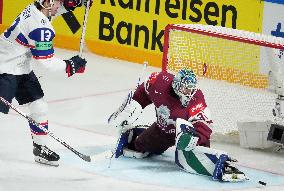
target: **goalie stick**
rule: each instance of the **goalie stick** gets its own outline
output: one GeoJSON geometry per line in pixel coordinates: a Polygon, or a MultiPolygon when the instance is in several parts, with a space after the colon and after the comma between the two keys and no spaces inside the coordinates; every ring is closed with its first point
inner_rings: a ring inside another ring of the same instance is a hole
{"type": "MultiPolygon", "coordinates": [[[[125,100],[122,105],[118,108],[118,110],[111,114],[108,120],[108,124],[109,123],[117,117],[119,113],[121,113],[124,109],[131,101],[134,93],[131,91],[130,91],[127,96],[125,100]]],[[[138,79],[137,82],[135,90],[137,89],[140,84],[146,70],[148,64],[149,63],[145,61],[143,64],[143,68],[141,73],[140,74],[138,79]]],[[[116,144],[114,151],[112,151],[112,154],[109,161],[109,165],[108,168],[110,168],[111,162],[112,159],[115,154],[120,142],[121,135],[123,132],[123,128],[122,126],[119,132],[119,137],[116,144]]]]}
{"type": "Polygon", "coordinates": [[[31,123],[35,125],[40,129],[46,133],[58,142],[64,146],[78,156],[85,161],[90,162],[91,162],[91,160],[90,156],[86,155],[83,154],[79,152],[73,148],[64,141],[59,138],[53,134],[53,133],[46,129],[41,125],[38,123],[33,119],[20,110],[10,103],[4,99],[5,98],[0,97],[1,102],[2,102],[10,108],[12,109],[25,118],[31,123]]]}
{"type": "MultiPolygon", "coordinates": [[[[134,93],[133,93],[132,89],[128,94],[126,98],[120,107],[113,113],[112,113],[108,119],[108,123],[109,123],[114,120],[115,120],[119,113],[121,113],[125,108],[131,101],[134,93]]],[[[148,62],[144,62],[143,64],[143,68],[141,73],[139,77],[137,82],[135,90],[136,89],[137,89],[141,82],[141,78],[143,78],[145,72],[148,64],[148,62]]]]}

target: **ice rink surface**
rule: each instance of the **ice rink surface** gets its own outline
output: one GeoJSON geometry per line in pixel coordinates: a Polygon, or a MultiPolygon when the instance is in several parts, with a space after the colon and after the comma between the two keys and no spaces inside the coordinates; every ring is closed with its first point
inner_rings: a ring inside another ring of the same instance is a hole
{"type": "MultiPolygon", "coordinates": [[[[7,115],[0,114],[0,191],[20,191],[24,190],[35,191],[76,191],[80,190],[89,191],[93,190],[108,191],[144,191],[148,191],[209,190],[224,190],[228,191],[235,190],[275,190],[279,191],[284,190],[284,154],[258,150],[241,149],[238,145],[213,142],[211,147],[224,150],[239,160],[238,167],[249,176],[250,180],[243,183],[226,183],[214,182],[210,178],[186,173],[180,170],[174,163],[173,147],[162,155],[143,160],[130,159],[126,158],[113,159],[109,168],[109,159],[105,157],[114,146],[116,139],[116,129],[107,124],[107,120],[110,114],[119,107],[129,90],[135,88],[138,76],[142,69],[142,65],[103,57],[93,54],[85,53],[84,55],[88,61],[86,72],[69,78],[63,73],[54,73],[48,72],[44,74],[43,68],[36,67],[35,71],[39,78],[45,93],[45,99],[49,105],[49,130],[65,141],[80,152],[90,155],[95,159],[91,164],[82,160],[54,140],[50,138],[50,146],[61,156],[60,167],[51,167],[37,164],[33,160],[30,132],[26,119],[12,111],[7,115]],[[267,183],[266,187],[258,184],[259,180],[267,183]]],[[[153,107],[148,107],[142,116],[143,120],[136,123],[150,124],[154,119],[153,107]]],[[[57,49],[57,56],[65,59],[69,58],[78,52],[57,49]]],[[[147,74],[161,69],[148,67],[147,74]]],[[[26,106],[18,106],[21,110],[28,113],[26,106]]],[[[17,102],[13,102],[17,107],[17,102]]]]}

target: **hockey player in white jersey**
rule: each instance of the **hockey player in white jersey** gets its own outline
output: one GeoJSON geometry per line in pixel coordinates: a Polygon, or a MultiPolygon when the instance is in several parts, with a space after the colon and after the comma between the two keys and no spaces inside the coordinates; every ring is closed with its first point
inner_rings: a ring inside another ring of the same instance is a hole
{"type": "MultiPolygon", "coordinates": [[[[55,36],[55,32],[51,24],[51,18],[58,14],[58,10],[72,10],[83,3],[77,0],[36,0],[35,2],[27,6],[18,16],[12,24],[0,37],[0,96],[10,102],[15,98],[20,105],[27,104],[30,110],[30,116],[48,130],[47,112],[48,108],[47,104],[43,99],[44,93],[38,80],[32,69],[32,63],[41,65],[48,70],[54,70],[66,72],[69,77],[77,73],[83,73],[85,69],[86,60],[78,56],[74,56],[68,60],[63,60],[56,57],[54,51],[53,44],[53,40],[55,36]]],[[[59,155],[54,152],[47,147],[47,135],[35,125],[29,123],[33,141],[33,153],[35,157],[35,161],[41,163],[56,166],[58,166],[59,155]]],[[[10,108],[0,102],[0,112],[7,114],[10,108]]]]}

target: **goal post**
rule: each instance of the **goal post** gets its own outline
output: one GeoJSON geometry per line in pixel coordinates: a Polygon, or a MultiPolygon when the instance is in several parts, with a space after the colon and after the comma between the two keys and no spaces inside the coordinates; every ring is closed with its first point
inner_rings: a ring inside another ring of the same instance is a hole
{"type": "Polygon", "coordinates": [[[249,120],[254,121],[267,119],[268,120],[273,120],[272,111],[275,105],[275,100],[277,94],[267,91],[269,84],[269,72],[271,71],[272,57],[284,50],[284,39],[252,32],[222,27],[197,24],[170,24],[165,28],[164,37],[164,43],[162,69],[164,71],[176,72],[183,67],[190,68],[197,74],[199,81],[199,85],[204,93],[207,103],[211,111],[215,126],[212,132],[222,134],[229,134],[233,132],[237,132],[237,121],[249,120]]]}

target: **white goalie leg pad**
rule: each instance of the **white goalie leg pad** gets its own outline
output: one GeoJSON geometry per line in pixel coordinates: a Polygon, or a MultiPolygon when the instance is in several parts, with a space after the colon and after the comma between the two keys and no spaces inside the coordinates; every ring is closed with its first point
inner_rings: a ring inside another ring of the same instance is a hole
{"type": "Polygon", "coordinates": [[[136,101],[135,100],[131,100],[131,102],[119,113],[115,119],[113,119],[112,124],[114,124],[116,126],[132,125],[139,117],[141,114],[143,110],[141,105],[136,101]]]}
{"type": "MultiPolygon", "coordinates": [[[[135,139],[146,129],[143,127],[137,127],[129,125],[130,126],[125,126],[120,129],[119,130],[119,136],[115,150],[115,159],[124,154],[123,153],[124,149],[128,149],[128,147],[131,142],[134,143],[135,139]]],[[[130,156],[133,154],[130,154],[126,153],[126,156],[130,156]]]]}
{"type": "Polygon", "coordinates": [[[184,170],[190,173],[203,175],[212,176],[215,169],[215,164],[221,154],[226,154],[226,152],[201,146],[196,146],[194,150],[189,151],[181,150],[176,150],[175,160],[176,164],[184,170]]]}
{"type": "Polygon", "coordinates": [[[142,158],[146,158],[149,154],[149,152],[144,152],[144,153],[136,151],[126,148],[124,148],[123,151],[123,156],[130,158],[139,158],[137,159],[142,158]]]}
{"type": "MultiPolygon", "coordinates": [[[[30,115],[32,119],[33,119],[40,124],[45,127],[48,127],[47,117],[48,107],[47,103],[41,98],[33,102],[28,105],[30,111],[30,115]]],[[[48,138],[46,134],[42,133],[38,133],[34,131],[33,130],[31,126],[34,126],[30,124],[33,140],[36,144],[41,145],[46,145],[47,141],[48,138]]]]}
{"type": "Polygon", "coordinates": [[[193,150],[196,146],[199,139],[200,138],[195,135],[195,130],[193,126],[189,121],[179,118],[177,118],[176,123],[176,140],[175,144],[177,149],[179,150],[183,150],[188,151],[193,150]]]}

